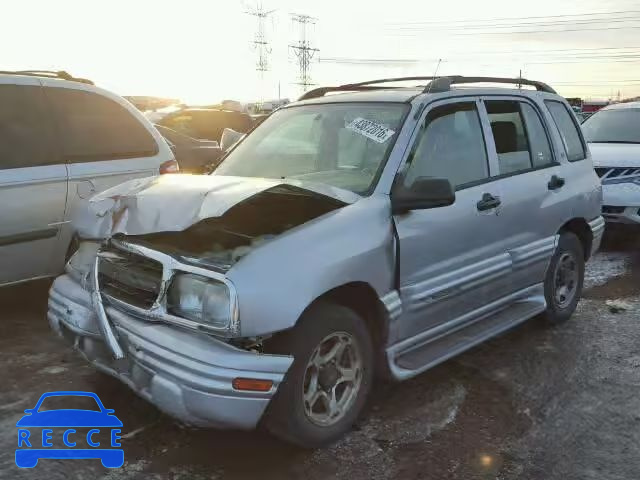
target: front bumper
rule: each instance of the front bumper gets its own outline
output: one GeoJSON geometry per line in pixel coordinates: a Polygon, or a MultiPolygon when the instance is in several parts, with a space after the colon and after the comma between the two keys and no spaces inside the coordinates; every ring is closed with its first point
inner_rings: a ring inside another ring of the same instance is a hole
{"type": "Polygon", "coordinates": [[[627,224],[640,224],[640,185],[629,182],[628,183],[610,184],[603,184],[603,215],[607,222],[627,224]]]}
{"type": "Polygon", "coordinates": [[[228,428],[251,429],[256,426],[292,362],[292,357],[259,354],[239,349],[209,336],[154,322],[139,319],[107,305],[105,310],[125,356],[117,361],[105,345],[91,301],[91,295],[67,274],[55,279],[50,291],[48,317],[52,329],[71,342],[80,353],[98,369],[119,379],[147,400],[169,415],[189,425],[228,428]],[[274,384],[269,392],[236,391],[231,384],[235,378],[249,378],[271,380],[274,384]]]}

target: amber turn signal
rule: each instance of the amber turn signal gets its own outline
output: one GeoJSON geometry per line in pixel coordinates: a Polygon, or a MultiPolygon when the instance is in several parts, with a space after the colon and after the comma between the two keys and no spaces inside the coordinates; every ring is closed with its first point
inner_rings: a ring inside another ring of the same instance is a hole
{"type": "Polygon", "coordinates": [[[235,378],[232,383],[233,388],[236,390],[241,390],[252,391],[265,392],[270,390],[273,384],[271,380],[256,379],[244,378],[235,378]]]}

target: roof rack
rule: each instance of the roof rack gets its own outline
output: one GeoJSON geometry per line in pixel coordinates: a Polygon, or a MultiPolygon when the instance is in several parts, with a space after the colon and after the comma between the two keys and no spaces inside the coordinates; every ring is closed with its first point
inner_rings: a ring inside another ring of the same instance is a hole
{"type": "Polygon", "coordinates": [[[524,85],[533,86],[539,91],[556,94],[557,92],[550,86],[542,82],[529,80],[522,78],[485,77],[446,76],[433,79],[424,89],[423,93],[432,93],[445,92],[450,90],[452,84],[495,83],[503,84],[524,85]]]}
{"type": "Polygon", "coordinates": [[[426,76],[402,77],[380,79],[361,82],[330,87],[320,87],[309,91],[302,95],[299,100],[307,100],[322,97],[331,92],[363,91],[398,88],[382,84],[397,82],[408,81],[426,81],[430,82],[424,87],[423,93],[436,93],[450,91],[451,85],[458,84],[485,83],[492,83],[533,86],[539,91],[556,94],[557,93],[553,88],[542,82],[529,80],[522,78],[482,77],[468,77],[457,75],[440,77],[426,76]]]}
{"type": "Polygon", "coordinates": [[[407,81],[432,81],[436,77],[426,76],[416,76],[412,77],[402,77],[379,79],[330,87],[320,87],[305,93],[297,100],[305,100],[322,97],[331,92],[365,91],[383,89],[387,89],[400,88],[381,85],[379,84],[407,81]]]}
{"type": "Polygon", "coordinates": [[[0,74],[7,75],[18,75],[40,77],[58,78],[60,79],[94,85],[94,82],[88,79],[82,78],[74,77],[65,71],[32,70],[23,70],[21,71],[0,71],[0,74]]]}

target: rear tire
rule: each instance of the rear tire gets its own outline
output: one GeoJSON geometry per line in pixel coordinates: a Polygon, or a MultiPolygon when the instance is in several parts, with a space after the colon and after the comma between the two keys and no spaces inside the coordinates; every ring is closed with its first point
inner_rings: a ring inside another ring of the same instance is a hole
{"type": "Polygon", "coordinates": [[[293,363],[269,406],[265,419],[266,428],[276,436],[290,443],[307,448],[317,448],[329,445],[349,431],[364,407],[371,388],[374,370],[374,359],[372,339],[365,323],[354,311],[344,306],[326,302],[322,302],[313,306],[305,313],[294,328],[279,335],[267,345],[268,352],[290,354],[294,357],[293,363]]]}
{"type": "Polygon", "coordinates": [[[558,246],[548,268],[544,285],[544,292],[547,305],[547,309],[542,315],[549,324],[559,324],[568,320],[574,312],[581,297],[584,279],[585,259],[583,246],[578,237],[573,232],[565,232],[561,234],[558,246]]]}

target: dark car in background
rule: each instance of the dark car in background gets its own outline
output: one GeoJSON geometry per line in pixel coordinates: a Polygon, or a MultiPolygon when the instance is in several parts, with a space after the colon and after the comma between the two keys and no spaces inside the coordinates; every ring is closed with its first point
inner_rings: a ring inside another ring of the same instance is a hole
{"type": "Polygon", "coordinates": [[[167,127],[156,124],[155,126],[160,133],[164,138],[173,152],[175,156],[182,173],[190,173],[197,174],[209,172],[212,168],[216,166],[221,157],[223,152],[218,142],[213,140],[202,140],[196,139],[167,127]]]}
{"type": "Polygon", "coordinates": [[[220,142],[223,131],[226,127],[242,133],[246,133],[254,126],[254,119],[248,114],[236,111],[207,108],[185,108],[169,114],[157,122],[159,125],[164,126],[181,133],[196,139],[204,139],[220,142]]]}

